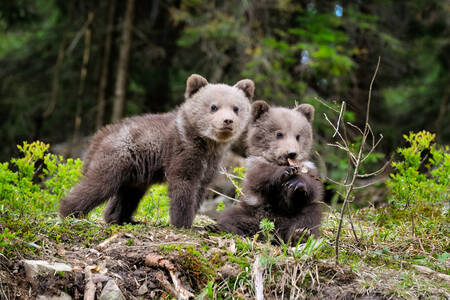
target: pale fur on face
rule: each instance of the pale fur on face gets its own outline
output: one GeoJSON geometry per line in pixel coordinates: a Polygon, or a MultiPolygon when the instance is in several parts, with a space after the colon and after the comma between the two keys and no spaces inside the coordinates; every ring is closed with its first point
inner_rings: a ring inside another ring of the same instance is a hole
{"type": "Polygon", "coordinates": [[[186,115],[187,119],[198,131],[200,135],[211,139],[220,143],[227,143],[231,142],[239,137],[245,129],[250,118],[250,100],[242,89],[235,86],[231,86],[224,84],[206,84],[193,94],[189,95],[182,107],[186,115]],[[230,124],[226,125],[225,120],[231,120],[230,124]],[[211,106],[215,106],[214,110],[211,106]]]}
{"type": "Polygon", "coordinates": [[[313,141],[313,137],[311,123],[314,111],[312,106],[307,106],[307,114],[303,113],[301,109],[289,109],[281,107],[270,107],[264,102],[266,106],[259,112],[257,112],[255,118],[249,126],[248,138],[249,154],[262,157],[268,161],[281,165],[288,165],[287,157],[288,153],[293,152],[297,153],[296,160],[306,160],[309,158],[313,141]]]}

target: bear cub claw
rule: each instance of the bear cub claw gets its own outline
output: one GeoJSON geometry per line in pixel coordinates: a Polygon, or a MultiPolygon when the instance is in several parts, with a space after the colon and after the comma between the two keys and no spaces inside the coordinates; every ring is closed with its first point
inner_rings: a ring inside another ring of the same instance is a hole
{"type": "Polygon", "coordinates": [[[288,166],[283,172],[280,179],[282,180],[280,181],[285,183],[288,179],[289,179],[298,174],[298,167],[292,166],[288,166]]]}
{"type": "Polygon", "coordinates": [[[291,241],[293,245],[297,245],[299,243],[305,243],[312,234],[311,229],[304,227],[301,228],[296,228],[293,233],[291,239],[291,241]]]}

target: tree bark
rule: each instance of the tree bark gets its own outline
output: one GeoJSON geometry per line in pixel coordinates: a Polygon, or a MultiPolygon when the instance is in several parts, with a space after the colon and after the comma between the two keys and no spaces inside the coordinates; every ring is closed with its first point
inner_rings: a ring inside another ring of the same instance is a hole
{"type": "Polygon", "coordinates": [[[107,28],[104,47],[104,51],[102,61],[102,67],[100,81],[98,101],[97,107],[96,124],[96,128],[99,129],[103,125],[105,106],[106,101],[105,96],[107,84],[108,82],[109,64],[111,52],[112,39],[112,35],[114,28],[114,18],[116,2],[115,0],[109,0],[108,3],[109,8],[108,11],[107,28]]]}
{"type": "Polygon", "coordinates": [[[59,78],[60,70],[65,53],[65,49],[67,41],[66,40],[66,33],[65,33],[59,49],[56,63],[55,63],[53,76],[52,87],[51,95],[49,104],[47,108],[42,115],[42,117],[44,120],[48,118],[53,112],[55,108],[59,91],[59,78]]]}
{"type": "Polygon", "coordinates": [[[112,118],[112,122],[116,122],[122,117],[125,99],[126,88],[127,86],[126,82],[127,80],[129,59],[130,53],[133,24],[134,7],[135,1],[133,0],[127,0],[127,5],[125,15],[124,22],[121,39],[121,44],[119,58],[117,75],[115,89],[112,118]]]}
{"type": "Polygon", "coordinates": [[[81,127],[82,117],[82,99],[84,94],[86,77],[87,77],[87,70],[89,61],[91,44],[92,32],[92,24],[94,17],[94,11],[89,11],[88,16],[87,27],[85,33],[85,46],[83,54],[82,62],[82,66],[80,74],[80,83],[78,91],[76,108],[75,121],[73,141],[73,144],[76,144],[79,140],[81,127]]]}

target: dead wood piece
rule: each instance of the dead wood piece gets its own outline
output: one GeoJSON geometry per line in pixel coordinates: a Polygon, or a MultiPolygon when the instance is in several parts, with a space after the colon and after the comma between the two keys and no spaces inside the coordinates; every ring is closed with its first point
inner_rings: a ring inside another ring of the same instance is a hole
{"type": "Polygon", "coordinates": [[[175,267],[170,260],[166,259],[164,256],[157,254],[153,253],[149,253],[146,257],[145,262],[146,265],[153,267],[162,267],[168,270],[169,271],[174,271],[175,267]]]}
{"type": "Polygon", "coordinates": [[[110,244],[117,239],[120,235],[121,234],[115,234],[113,235],[104,241],[97,245],[97,250],[103,250],[110,244]]]}
{"type": "Polygon", "coordinates": [[[85,268],[85,279],[86,285],[84,293],[84,300],[95,300],[96,286],[93,281],[93,278],[90,265],[85,268]]]}
{"type": "Polygon", "coordinates": [[[254,263],[253,262],[252,271],[252,275],[254,283],[255,291],[255,299],[258,300],[262,300],[264,299],[264,295],[263,290],[264,292],[263,279],[263,271],[264,269],[262,265],[260,259],[262,258],[259,256],[257,256],[254,263]]]}
{"type": "Polygon", "coordinates": [[[159,271],[156,275],[155,277],[162,288],[173,297],[179,298],[175,290],[171,285],[167,278],[162,271],[159,271]]]}
{"type": "Polygon", "coordinates": [[[434,275],[438,277],[447,281],[450,281],[450,276],[446,274],[438,272],[435,271],[427,267],[419,265],[413,265],[414,268],[418,271],[425,274],[430,275],[434,275]]]}
{"type": "Polygon", "coordinates": [[[165,276],[162,272],[158,272],[156,277],[162,287],[170,294],[178,299],[189,299],[194,298],[194,295],[182,286],[181,280],[179,278],[179,272],[176,272],[175,266],[173,264],[169,259],[164,258],[164,256],[154,253],[150,253],[146,256],[145,263],[146,265],[152,267],[162,268],[166,269],[169,273],[175,287],[174,289],[167,280],[165,276]]]}

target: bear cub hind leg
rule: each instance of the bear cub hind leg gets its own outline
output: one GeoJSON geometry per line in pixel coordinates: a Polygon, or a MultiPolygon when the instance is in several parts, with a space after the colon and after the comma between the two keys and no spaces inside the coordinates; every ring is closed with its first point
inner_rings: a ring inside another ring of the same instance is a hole
{"type": "Polygon", "coordinates": [[[137,208],[140,200],[144,195],[146,190],[142,188],[130,187],[123,187],[119,189],[118,194],[114,195],[108,202],[106,209],[105,208],[104,218],[107,223],[116,224],[130,223],[131,224],[137,224],[141,223],[136,221],[131,217],[137,208]]]}

